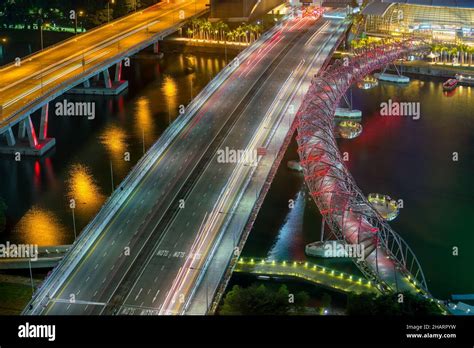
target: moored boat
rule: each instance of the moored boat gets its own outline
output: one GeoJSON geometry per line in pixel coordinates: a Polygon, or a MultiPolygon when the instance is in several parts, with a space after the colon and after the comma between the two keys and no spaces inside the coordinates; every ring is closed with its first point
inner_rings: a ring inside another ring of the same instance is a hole
{"type": "Polygon", "coordinates": [[[451,91],[455,89],[457,87],[458,81],[457,79],[450,79],[443,83],[443,90],[446,91],[451,91]]]}

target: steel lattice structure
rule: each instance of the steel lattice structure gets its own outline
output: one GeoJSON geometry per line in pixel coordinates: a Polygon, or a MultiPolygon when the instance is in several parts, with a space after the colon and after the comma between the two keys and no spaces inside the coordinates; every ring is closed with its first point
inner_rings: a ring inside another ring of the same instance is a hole
{"type": "Polygon", "coordinates": [[[354,58],[337,61],[327,69],[315,76],[299,110],[296,118],[298,150],[307,185],[325,221],[337,239],[348,244],[362,244],[364,248],[364,259],[356,261],[356,265],[369,280],[375,282],[381,292],[413,290],[429,295],[425,277],[415,254],[401,236],[396,233],[371,205],[358,187],[343,161],[336,142],[334,130],[334,114],[339,102],[351,85],[375,70],[380,69],[410,52],[425,49],[426,45],[407,40],[399,42],[388,43],[355,52],[354,58]]]}

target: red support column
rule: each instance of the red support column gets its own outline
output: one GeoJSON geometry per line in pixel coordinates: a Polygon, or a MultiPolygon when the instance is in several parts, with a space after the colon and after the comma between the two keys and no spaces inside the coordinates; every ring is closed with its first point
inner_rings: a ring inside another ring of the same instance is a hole
{"type": "Polygon", "coordinates": [[[122,61],[121,61],[117,63],[115,67],[115,77],[114,75],[115,82],[119,82],[121,81],[122,69],[122,61]]]}
{"type": "Polygon", "coordinates": [[[39,138],[40,140],[44,140],[47,138],[48,128],[49,109],[49,105],[47,102],[41,109],[40,131],[39,138]]]}
{"type": "Polygon", "coordinates": [[[30,147],[35,148],[36,148],[38,144],[38,140],[36,134],[31,118],[31,116],[29,116],[22,122],[24,122],[26,130],[28,137],[30,147]]]}

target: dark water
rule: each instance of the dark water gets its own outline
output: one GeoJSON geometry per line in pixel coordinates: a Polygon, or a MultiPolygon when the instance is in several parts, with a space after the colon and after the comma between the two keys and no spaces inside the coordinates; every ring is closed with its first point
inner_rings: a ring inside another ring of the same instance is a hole
{"type": "MultiPolygon", "coordinates": [[[[340,149],[349,153],[350,159],[347,164],[357,183],[364,193],[375,192],[387,194],[405,203],[400,215],[391,225],[408,243],[417,255],[426,276],[429,288],[435,296],[444,298],[454,293],[474,293],[474,204],[474,109],[473,88],[461,87],[448,95],[442,92],[442,81],[426,78],[414,80],[406,87],[382,84],[371,90],[353,89],[354,108],[363,110],[363,133],[357,139],[340,141],[340,149]],[[410,118],[380,116],[380,104],[390,98],[394,101],[409,101],[420,102],[421,117],[418,121],[410,118]],[[459,161],[453,162],[453,152],[459,153],[459,161]],[[458,257],[453,255],[453,246],[459,249],[458,257]]],[[[314,203],[310,200],[301,175],[286,168],[286,160],[297,158],[296,147],[294,142],[289,149],[272,186],[243,252],[244,257],[265,257],[282,260],[305,260],[304,245],[320,238],[320,216],[314,203]],[[288,199],[296,200],[293,210],[288,208],[288,199]]],[[[332,261],[323,260],[327,266],[344,270],[353,267],[337,260],[332,261]]]]}
{"type": "MultiPolygon", "coordinates": [[[[58,100],[85,100],[96,102],[96,117],[93,121],[86,118],[50,116],[49,135],[56,138],[57,146],[42,158],[25,158],[20,162],[16,162],[9,156],[1,156],[0,161],[0,198],[7,204],[6,219],[6,229],[0,235],[0,241],[32,243],[43,245],[69,244],[74,240],[72,212],[69,208],[69,199],[74,198],[76,202],[75,216],[78,233],[96,213],[112,190],[112,168],[114,185],[117,186],[143,154],[143,146],[148,149],[176,116],[180,105],[186,105],[225,65],[224,55],[202,54],[189,55],[168,53],[162,61],[148,56],[132,60],[131,68],[125,69],[123,77],[131,83],[128,90],[118,97],[61,96],[58,100]],[[124,160],[124,152],[130,152],[130,162],[124,160]]],[[[50,106],[50,115],[55,111],[50,106]]]]}

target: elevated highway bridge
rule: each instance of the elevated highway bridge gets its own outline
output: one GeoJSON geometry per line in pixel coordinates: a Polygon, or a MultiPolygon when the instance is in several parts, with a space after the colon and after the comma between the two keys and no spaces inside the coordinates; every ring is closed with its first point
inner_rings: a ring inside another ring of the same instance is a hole
{"type": "Polygon", "coordinates": [[[158,314],[171,315],[208,313],[239,253],[295,128],[293,121],[312,76],[324,66],[345,34],[349,24],[342,20],[305,17],[285,20],[245,50],[210,82],[148,151],[81,234],[65,257],[45,281],[23,314],[158,314]],[[252,160],[221,156],[222,152],[245,151],[252,160]]]}
{"type": "Polygon", "coordinates": [[[356,187],[340,159],[333,135],[333,112],[348,85],[377,67],[410,51],[410,46],[391,46],[366,56],[360,56],[347,67],[336,65],[327,71],[323,69],[346,33],[349,23],[341,19],[328,17],[287,18],[245,50],[210,82],[142,158],[85,229],[61,262],[45,281],[25,310],[23,314],[85,314],[102,315],[150,314],[165,315],[206,314],[213,310],[234,266],[287,146],[297,126],[299,149],[306,180],[321,211],[337,237],[349,243],[366,243],[367,256],[360,269],[378,291],[392,291],[397,288],[427,291],[420,265],[406,243],[383,222],[356,187]]]}
{"type": "Polygon", "coordinates": [[[106,24],[24,58],[18,58],[12,63],[6,66],[0,67],[0,140],[7,144],[1,147],[1,152],[12,153],[18,152],[33,155],[41,155],[54,145],[54,140],[48,136],[48,103],[59,96],[79,85],[83,85],[83,92],[107,94],[117,94],[127,87],[127,81],[123,81],[121,75],[122,63],[125,59],[151,45],[155,45],[155,50],[159,40],[175,31],[189,19],[209,11],[208,0],[169,0],[150,7],[106,24]],[[30,114],[41,109],[40,128],[35,130],[30,114]],[[108,70],[113,67],[113,74],[108,70]]]}

